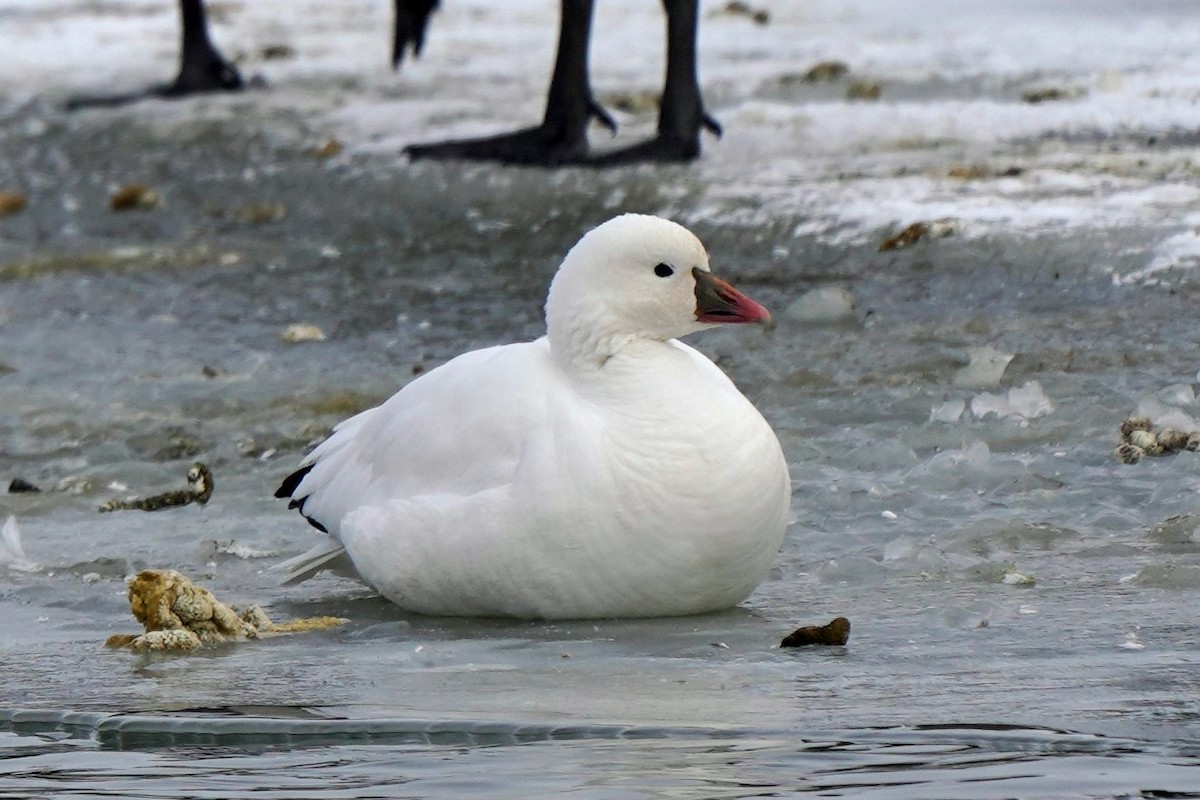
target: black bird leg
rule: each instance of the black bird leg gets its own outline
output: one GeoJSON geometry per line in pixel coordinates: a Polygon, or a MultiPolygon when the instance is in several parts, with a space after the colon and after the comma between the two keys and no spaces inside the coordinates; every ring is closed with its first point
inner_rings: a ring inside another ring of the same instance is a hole
{"type": "Polygon", "coordinates": [[[221,91],[237,91],[244,88],[245,84],[237,68],[221,56],[212,43],[208,33],[206,16],[202,0],[180,0],[182,27],[181,61],[179,73],[171,83],[152,87],[144,91],[117,95],[75,98],[67,102],[67,109],[94,107],[113,107],[152,97],[175,98],[197,93],[221,91]]]}
{"type": "Polygon", "coordinates": [[[414,57],[419,56],[423,48],[426,29],[429,18],[438,7],[440,0],[395,0],[394,4],[395,12],[392,57],[393,68],[398,69],[404,57],[405,51],[410,48],[414,57]]]}
{"type": "Polygon", "coordinates": [[[408,146],[404,151],[412,158],[483,160],[547,166],[583,162],[588,154],[587,126],[592,117],[615,133],[616,123],[595,101],[591,93],[587,65],[594,0],[562,0],[560,31],[556,61],[548,94],[544,119],[540,125],[511,133],[488,137],[408,146]]]}
{"type": "Polygon", "coordinates": [[[589,163],[602,166],[641,162],[684,162],[693,160],[701,154],[700,133],[703,128],[720,137],[721,126],[705,111],[697,76],[697,52],[698,0],[663,0],[667,18],[667,57],[666,76],[660,110],[657,136],[647,141],[595,157],[589,163]]]}
{"type": "Polygon", "coordinates": [[[202,0],[180,0],[182,23],[181,65],[179,73],[172,83],[150,90],[155,94],[166,97],[174,97],[195,93],[215,91],[233,91],[242,89],[244,85],[240,73],[232,64],[224,59],[211,42],[202,0]]]}

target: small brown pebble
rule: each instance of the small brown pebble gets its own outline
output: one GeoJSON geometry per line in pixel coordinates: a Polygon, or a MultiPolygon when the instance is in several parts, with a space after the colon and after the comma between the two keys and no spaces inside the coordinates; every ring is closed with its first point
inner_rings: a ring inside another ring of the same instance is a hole
{"type": "Polygon", "coordinates": [[[947,177],[963,180],[973,180],[988,179],[1000,177],[1015,177],[1021,175],[1024,170],[1020,167],[1013,166],[998,170],[994,170],[982,164],[960,165],[951,165],[947,172],[947,177]]]}
{"type": "Polygon", "coordinates": [[[852,100],[877,100],[881,95],[882,91],[882,87],[878,82],[865,80],[853,81],[848,87],[846,94],[846,98],[852,100]]]}
{"type": "Polygon", "coordinates": [[[294,48],[286,44],[271,44],[263,47],[260,51],[260,55],[263,60],[280,60],[293,58],[296,54],[294,48]]]}
{"type": "Polygon", "coordinates": [[[10,191],[0,191],[0,216],[12,215],[21,212],[26,206],[26,200],[25,196],[19,193],[10,191]]]}
{"type": "Polygon", "coordinates": [[[839,61],[822,61],[810,68],[803,76],[803,80],[808,83],[829,82],[843,77],[849,73],[850,67],[846,63],[839,61]]]}
{"type": "Polygon", "coordinates": [[[813,645],[839,646],[847,643],[851,626],[850,621],[844,617],[837,617],[825,626],[806,626],[798,629],[784,638],[781,642],[780,647],[795,647],[813,645]]]}
{"type": "Polygon", "coordinates": [[[1131,433],[1136,430],[1150,431],[1153,427],[1151,420],[1147,417],[1141,416],[1127,418],[1123,421],[1120,430],[1122,439],[1127,441],[1131,433]]]}
{"type": "Polygon", "coordinates": [[[1193,452],[1200,450],[1200,431],[1199,431],[1188,434],[1187,441],[1184,448],[1193,452]]]}
{"type": "Polygon", "coordinates": [[[286,210],[282,203],[264,203],[252,205],[242,208],[237,215],[239,220],[251,224],[262,224],[281,221],[286,217],[286,210]]]}
{"type": "Polygon", "coordinates": [[[1124,442],[1115,449],[1115,455],[1117,459],[1126,464],[1134,464],[1139,462],[1145,453],[1139,446],[1124,442]]]}
{"type": "Polygon", "coordinates": [[[144,184],[134,183],[125,185],[113,194],[109,201],[110,209],[114,211],[122,211],[136,209],[150,209],[156,207],[160,201],[160,197],[154,189],[144,184]]]}
{"type": "Polygon", "coordinates": [[[1077,87],[1065,88],[1047,87],[1028,90],[1021,94],[1022,101],[1031,104],[1037,104],[1045,102],[1076,99],[1086,95],[1086,91],[1077,87]]]}
{"type": "Polygon", "coordinates": [[[656,91],[645,91],[643,92],[615,92],[607,95],[602,101],[605,105],[622,112],[631,114],[648,113],[654,113],[658,111],[660,106],[661,97],[656,91]]]}
{"type": "Polygon", "coordinates": [[[963,180],[974,180],[987,178],[991,177],[993,173],[987,166],[978,164],[972,164],[970,165],[952,165],[947,172],[947,177],[963,180]]]}
{"type": "Polygon", "coordinates": [[[924,222],[914,222],[895,234],[887,238],[880,244],[879,251],[883,252],[902,249],[911,246],[929,233],[929,225],[924,222]]]}
{"type": "Polygon", "coordinates": [[[40,488],[30,482],[18,477],[11,480],[8,489],[8,493],[12,494],[25,493],[36,493],[41,492],[40,488]]]}
{"type": "Polygon", "coordinates": [[[768,11],[752,8],[749,3],[739,0],[730,0],[720,12],[732,16],[741,16],[748,17],[757,24],[764,25],[768,23],[771,18],[768,11]]]}
{"type": "Polygon", "coordinates": [[[312,152],[319,158],[331,158],[341,153],[343,149],[343,145],[337,138],[330,138],[312,152]]]}

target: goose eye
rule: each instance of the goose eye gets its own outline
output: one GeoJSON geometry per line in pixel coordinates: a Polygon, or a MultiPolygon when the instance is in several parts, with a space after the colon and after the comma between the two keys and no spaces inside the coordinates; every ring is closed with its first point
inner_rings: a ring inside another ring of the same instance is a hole
{"type": "Polygon", "coordinates": [[[655,266],[654,271],[657,276],[663,278],[669,277],[674,274],[674,269],[670,266],[664,263],[660,263],[655,266]]]}

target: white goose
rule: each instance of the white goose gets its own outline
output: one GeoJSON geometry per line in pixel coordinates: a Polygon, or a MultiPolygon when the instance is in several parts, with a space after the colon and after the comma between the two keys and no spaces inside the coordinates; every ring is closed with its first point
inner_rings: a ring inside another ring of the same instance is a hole
{"type": "Polygon", "coordinates": [[[768,311],[711,274],[703,244],[684,227],[657,217],[626,214],[594,228],[569,252],[552,282],[546,306],[547,335],[532,342],[497,346],[463,354],[406,385],[384,404],[345,420],[284,482],[275,496],[285,497],[330,538],[312,550],[280,565],[294,582],[349,559],[360,578],[402,608],[426,614],[557,619],[664,616],[698,613],[734,606],[754,590],[770,567],[783,538],[790,507],[790,477],[778,440],[768,423],[715,364],[675,338],[726,322],[767,322],[768,311]]]}

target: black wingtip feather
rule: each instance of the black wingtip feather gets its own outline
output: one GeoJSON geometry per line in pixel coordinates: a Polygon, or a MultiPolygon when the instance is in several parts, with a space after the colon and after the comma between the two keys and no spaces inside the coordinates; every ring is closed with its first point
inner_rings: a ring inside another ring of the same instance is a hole
{"type": "MultiPolygon", "coordinates": [[[[283,480],[279,488],[275,491],[274,496],[277,498],[292,498],[299,485],[312,469],[314,465],[308,465],[292,473],[283,480]]],[[[297,506],[297,501],[293,501],[288,508],[293,508],[297,506]]]]}
{"type": "Polygon", "coordinates": [[[314,465],[308,465],[294,472],[285,478],[274,494],[275,498],[289,499],[288,509],[297,509],[309,524],[321,532],[328,534],[328,530],[323,524],[304,514],[303,504],[307,497],[294,498],[299,485],[313,468],[314,465]]]}

